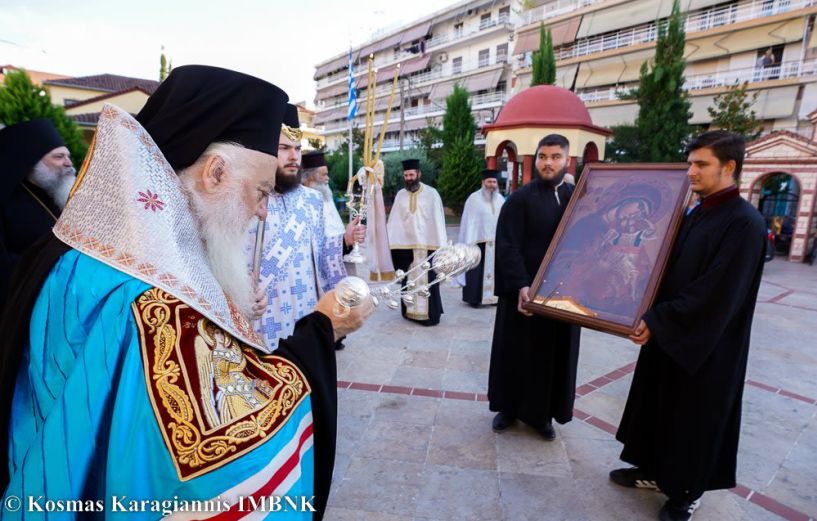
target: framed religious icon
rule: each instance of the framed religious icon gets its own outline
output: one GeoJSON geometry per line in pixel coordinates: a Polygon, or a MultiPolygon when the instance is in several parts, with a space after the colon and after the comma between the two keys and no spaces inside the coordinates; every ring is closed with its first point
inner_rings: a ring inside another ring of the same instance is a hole
{"type": "Polygon", "coordinates": [[[523,306],[531,312],[609,333],[625,336],[633,333],[642,316],[652,304],[665,268],[690,195],[686,164],[598,164],[586,165],[531,288],[531,300],[523,306]]]}

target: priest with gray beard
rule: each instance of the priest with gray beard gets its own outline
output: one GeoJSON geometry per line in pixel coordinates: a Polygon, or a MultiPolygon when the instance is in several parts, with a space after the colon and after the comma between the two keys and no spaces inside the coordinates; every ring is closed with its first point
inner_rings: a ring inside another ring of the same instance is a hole
{"type": "Polygon", "coordinates": [[[24,251],[41,237],[50,231],[56,222],[68,198],[68,194],[75,180],[75,170],[71,162],[70,153],[63,140],[50,120],[43,118],[19,123],[3,128],[0,132],[0,162],[3,166],[3,174],[0,178],[0,311],[4,308],[10,278],[24,251]]]}

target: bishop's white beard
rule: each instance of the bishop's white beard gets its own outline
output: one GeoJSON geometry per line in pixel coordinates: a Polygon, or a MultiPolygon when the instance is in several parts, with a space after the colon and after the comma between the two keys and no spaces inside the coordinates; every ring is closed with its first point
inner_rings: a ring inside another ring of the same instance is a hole
{"type": "Polygon", "coordinates": [[[329,202],[333,202],[333,194],[331,189],[329,186],[328,182],[324,183],[325,182],[315,182],[311,187],[316,190],[322,194],[325,201],[329,202]]]}
{"type": "Polygon", "coordinates": [[[72,167],[56,169],[51,169],[41,159],[34,167],[28,179],[31,183],[45,191],[56,205],[61,209],[63,209],[68,199],[69,194],[75,181],[75,169],[72,167]]]}
{"type": "Polygon", "coordinates": [[[251,316],[254,299],[253,285],[249,272],[244,251],[248,230],[252,216],[245,207],[239,190],[233,188],[219,198],[216,204],[204,199],[193,187],[193,180],[186,176],[182,176],[182,181],[199,225],[200,234],[203,239],[211,270],[216,279],[225,293],[245,316],[251,316]]]}
{"type": "Polygon", "coordinates": [[[481,188],[484,199],[488,202],[491,202],[496,194],[496,190],[490,190],[485,188],[481,188]]]}

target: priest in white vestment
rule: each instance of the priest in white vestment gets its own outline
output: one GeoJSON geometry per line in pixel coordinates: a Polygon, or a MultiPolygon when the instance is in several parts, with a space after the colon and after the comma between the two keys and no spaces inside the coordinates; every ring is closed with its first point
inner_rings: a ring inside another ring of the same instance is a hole
{"type": "Polygon", "coordinates": [[[481,188],[470,195],[466,201],[461,219],[458,242],[477,245],[481,249],[482,257],[478,266],[458,277],[459,282],[463,285],[462,299],[473,307],[498,303],[494,294],[495,258],[495,244],[496,226],[501,207],[505,198],[498,192],[498,170],[487,169],[482,172],[483,179],[481,188]]]}
{"type": "MultiPolygon", "coordinates": [[[[421,182],[421,173],[418,159],[403,160],[403,173],[405,185],[397,194],[388,219],[387,228],[392,258],[395,269],[407,271],[423,262],[426,257],[447,243],[443,205],[438,192],[432,187],[421,182]]],[[[402,302],[402,312],[404,317],[426,326],[437,325],[443,312],[439,284],[430,287],[430,297],[414,294],[414,300],[408,304],[402,302]]],[[[435,270],[430,270],[417,283],[418,287],[425,283],[433,281],[436,276],[435,270]]]]}

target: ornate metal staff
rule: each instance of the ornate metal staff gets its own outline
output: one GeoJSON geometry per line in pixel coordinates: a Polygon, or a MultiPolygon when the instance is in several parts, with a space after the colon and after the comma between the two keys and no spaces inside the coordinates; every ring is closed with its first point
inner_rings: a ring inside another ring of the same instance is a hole
{"type": "Polygon", "coordinates": [[[390,310],[399,308],[401,300],[409,305],[413,303],[416,295],[426,297],[430,296],[430,287],[453,278],[479,265],[481,258],[481,252],[478,246],[459,243],[445,246],[437,250],[407,272],[400,270],[396,271],[396,280],[406,280],[401,286],[396,282],[380,285],[370,286],[360,278],[351,276],[342,279],[335,287],[335,295],[337,303],[333,312],[340,317],[348,315],[352,308],[361,304],[370,294],[376,307],[379,303],[379,299],[384,299],[390,310]],[[417,284],[432,268],[436,273],[436,278],[424,284],[417,284]]]}
{"type": "MultiPolygon", "coordinates": [[[[374,55],[370,53],[368,61],[366,111],[365,118],[363,159],[364,169],[358,172],[349,182],[346,195],[347,201],[346,205],[349,210],[350,222],[360,215],[361,222],[365,221],[370,200],[373,196],[370,192],[374,190],[374,182],[370,182],[369,176],[376,176],[375,168],[379,160],[395,94],[400,68],[400,63],[395,68],[388,104],[376,147],[374,145],[374,116],[376,109],[376,82],[377,70],[373,68],[374,55]],[[354,190],[354,183],[356,178],[360,189],[359,193],[354,190]]],[[[347,262],[361,263],[366,260],[360,252],[359,245],[355,243],[351,252],[343,259],[347,262]]]]}

